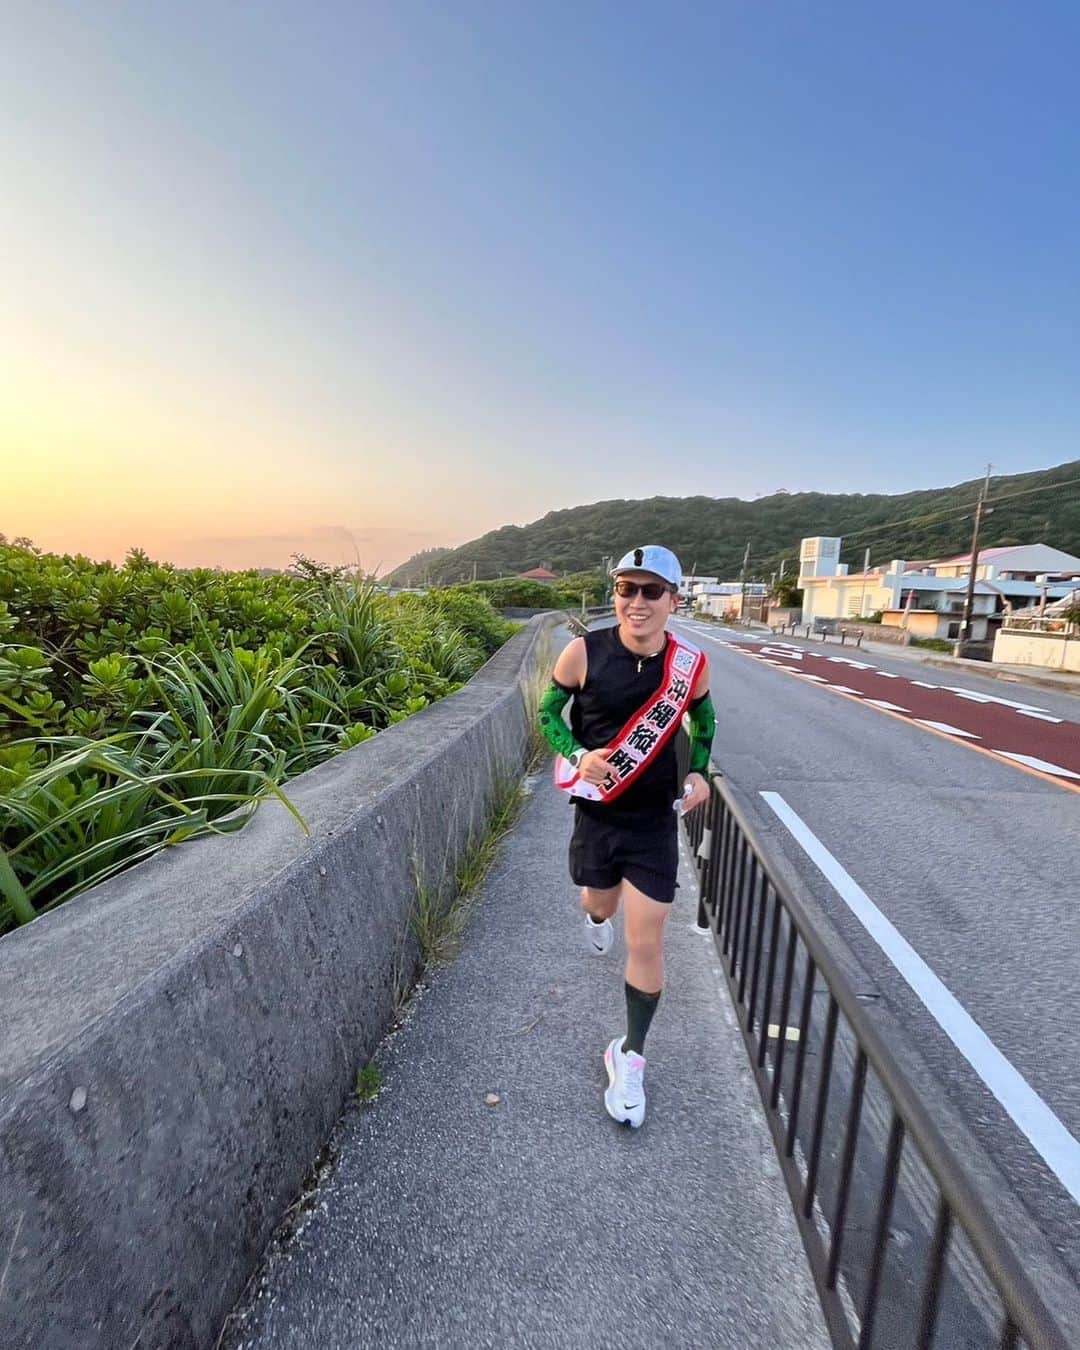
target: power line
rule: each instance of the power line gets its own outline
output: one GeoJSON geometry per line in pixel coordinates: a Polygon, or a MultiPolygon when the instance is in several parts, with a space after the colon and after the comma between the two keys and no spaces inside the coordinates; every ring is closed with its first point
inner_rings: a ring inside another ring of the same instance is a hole
{"type": "MultiPolygon", "coordinates": [[[[884,522],[878,525],[864,527],[844,536],[845,544],[866,534],[896,529],[906,525],[926,523],[940,517],[961,517],[971,514],[972,507],[960,505],[894,521],[884,522]]],[[[986,508],[992,508],[1001,503],[1051,490],[1057,490],[1080,483],[1080,477],[1042,485],[987,499],[986,508]]]]}

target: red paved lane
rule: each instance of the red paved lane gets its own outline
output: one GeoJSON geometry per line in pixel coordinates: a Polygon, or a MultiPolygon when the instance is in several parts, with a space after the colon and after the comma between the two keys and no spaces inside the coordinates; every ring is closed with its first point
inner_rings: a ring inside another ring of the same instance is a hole
{"type": "Polygon", "coordinates": [[[1064,785],[1080,789],[1080,724],[1059,718],[1036,702],[968,690],[960,679],[926,680],[884,672],[858,654],[819,654],[782,642],[766,642],[759,646],[730,644],[732,648],[825,690],[845,693],[883,711],[891,713],[972,746],[996,754],[1006,762],[1045,774],[1064,785]]]}

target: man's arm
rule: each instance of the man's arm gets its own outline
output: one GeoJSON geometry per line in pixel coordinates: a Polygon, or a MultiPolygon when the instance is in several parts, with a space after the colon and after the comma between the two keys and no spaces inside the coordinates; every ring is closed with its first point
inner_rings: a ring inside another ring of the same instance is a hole
{"type": "Polygon", "coordinates": [[[578,638],[567,645],[557,659],[551,682],[540,699],[538,718],[541,733],[553,750],[567,758],[584,749],[577,742],[562,716],[563,710],[575,691],[583,684],[586,671],[586,656],[584,639],[578,638]]]}
{"type": "Polygon", "coordinates": [[[711,747],[715,733],[715,712],[710,693],[706,690],[704,694],[694,700],[690,707],[690,722],[691,748],[689,766],[690,772],[706,774],[709,768],[711,747]]]}
{"type": "Polygon", "coordinates": [[[715,729],[715,715],[709,690],[710,684],[710,674],[707,660],[695,682],[689,712],[691,743],[690,758],[686,784],[689,791],[683,800],[683,812],[691,811],[708,801],[709,790],[707,777],[710,765],[710,752],[715,729]]]}

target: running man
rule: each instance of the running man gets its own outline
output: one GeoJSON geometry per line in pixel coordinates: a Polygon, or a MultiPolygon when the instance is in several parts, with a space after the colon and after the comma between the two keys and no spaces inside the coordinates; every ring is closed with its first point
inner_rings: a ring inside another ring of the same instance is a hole
{"type": "Polygon", "coordinates": [[[610,1083],[603,1099],[612,1118],[639,1128],[645,1116],[644,1042],[663,987],[663,932],[676,890],[678,801],[685,812],[699,807],[708,799],[707,769],[715,725],[706,657],[697,647],[665,629],[676,608],[682,573],[678,559],[668,548],[652,545],[628,551],[613,570],[617,626],[598,629],[570,642],[556,661],[551,684],[541,700],[539,720],[543,734],[556,753],[556,783],[573,797],[576,819],[569,850],[570,876],[581,889],[585,943],[596,956],[608,952],[614,938],[612,919],[622,901],[627,952],[625,979],[627,1031],[609,1042],[604,1057],[610,1083]],[[684,788],[679,781],[674,738],[686,712],[693,728],[689,771],[684,788]],[[568,728],[561,714],[571,698],[571,722],[568,728]]]}

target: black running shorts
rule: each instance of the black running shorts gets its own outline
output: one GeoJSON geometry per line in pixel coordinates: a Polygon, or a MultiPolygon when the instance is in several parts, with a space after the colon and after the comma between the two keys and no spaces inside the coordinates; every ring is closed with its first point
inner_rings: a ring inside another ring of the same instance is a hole
{"type": "Polygon", "coordinates": [[[608,824],[575,808],[576,821],[569,849],[570,874],[575,884],[596,889],[611,889],[624,879],[650,898],[663,903],[671,903],[674,899],[678,866],[677,818],[673,810],[653,823],[633,826],[608,824]]]}

